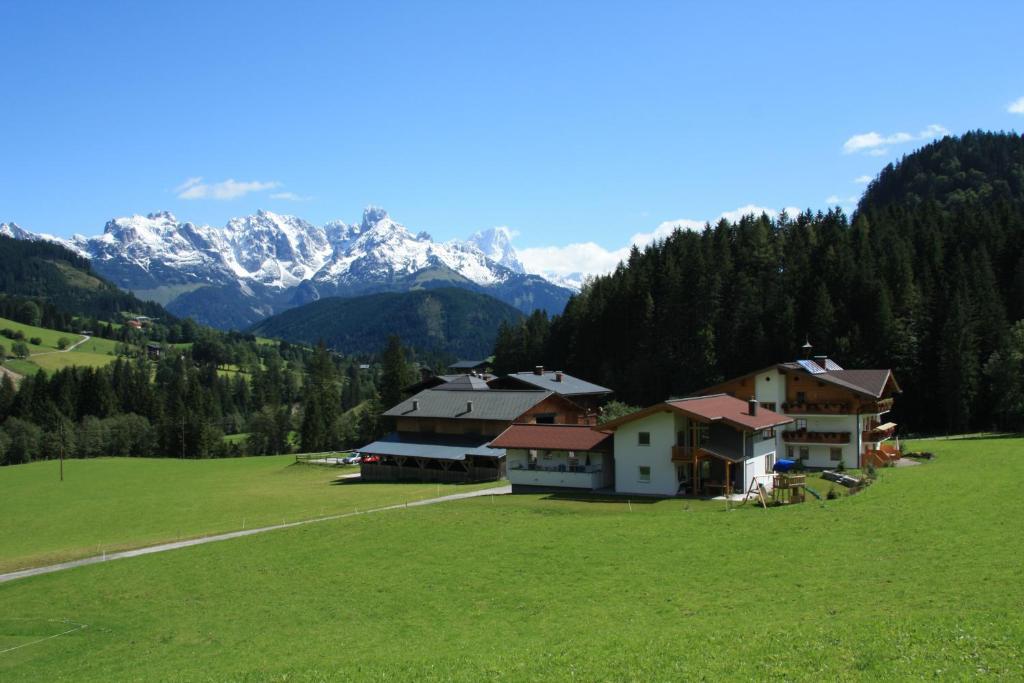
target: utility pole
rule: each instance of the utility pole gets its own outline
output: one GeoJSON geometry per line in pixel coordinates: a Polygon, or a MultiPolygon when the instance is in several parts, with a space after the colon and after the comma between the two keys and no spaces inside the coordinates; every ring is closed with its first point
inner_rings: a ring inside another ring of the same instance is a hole
{"type": "Polygon", "coordinates": [[[181,458],[185,460],[185,416],[183,412],[182,416],[181,429],[181,458]]]}
{"type": "Polygon", "coordinates": [[[64,425],[62,420],[60,423],[60,435],[59,456],[60,464],[59,468],[60,472],[60,480],[62,483],[64,479],[63,474],[63,464],[65,443],[64,432],[64,425]]]}

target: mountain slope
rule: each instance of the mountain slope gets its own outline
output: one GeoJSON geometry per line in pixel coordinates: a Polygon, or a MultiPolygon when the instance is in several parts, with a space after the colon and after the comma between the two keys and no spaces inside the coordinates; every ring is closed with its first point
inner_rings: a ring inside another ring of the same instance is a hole
{"type": "Polygon", "coordinates": [[[89,260],[55,243],[39,240],[29,240],[0,236],[0,292],[12,296],[42,299],[70,313],[108,319],[114,319],[122,310],[163,318],[168,313],[158,304],[142,301],[120,289],[93,273],[89,260]]]}
{"type": "Polygon", "coordinates": [[[0,225],[0,232],[19,239],[56,241],[93,260],[94,270],[143,298],[163,303],[174,313],[220,328],[244,328],[272,314],[326,296],[349,296],[382,291],[400,291],[443,284],[485,292],[526,312],[538,307],[553,313],[561,312],[572,291],[536,275],[527,275],[510,242],[511,234],[505,227],[478,232],[466,241],[435,242],[428,233],[414,233],[394,220],[382,208],[367,208],[359,225],[333,221],[319,227],[294,216],[284,216],[265,211],[229,221],[223,229],[183,222],[167,212],[109,220],[101,236],[66,240],[30,233],[13,224],[0,225]]]}
{"type": "Polygon", "coordinates": [[[344,353],[369,353],[383,348],[390,334],[398,334],[405,344],[423,351],[443,352],[462,357],[485,357],[491,353],[500,323],[518,321],[523,316],[518,310],[484,294],[452,287],[421,291],[394,293],[382,293],[346,298],[325,298],[281,313],[256,324],[251,330],[257,334],[299,342],[314,343],[322,339],[332,348],[344,353]]]}

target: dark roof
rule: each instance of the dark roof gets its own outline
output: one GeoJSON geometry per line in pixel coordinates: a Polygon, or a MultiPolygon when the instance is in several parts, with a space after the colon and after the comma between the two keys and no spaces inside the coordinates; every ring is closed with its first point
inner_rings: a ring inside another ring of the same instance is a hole
{"type": "Polygon", "coordinates": [[[401,402],[384,413],[387,417],[414,417],[513,421],[553,393],[538,390],[520,391],[498,390],[476,391],[469,393],[454,391],[444,391],[439,388],[425,390],[401,402]],[[472,403],[472,411],[467,408],[467,401],[472,403]],[[414,401],[418,402],[418,408],[413,409],[414,401]]]}
{"type": "Polygon", "coordinates": [[[463,369],[474,369],[484,367],[488,365],[488,360],[460,360],[447,367],[454,370],[463,369]]]}
{"type": "Polygon", "coordinates": [[[891,377],[898,392],[899,388],[889,369],[847,369],[818,372],[811,372],[805,367],[799,363],[783,363],[776,365],[779,369],[802,372],[818,380],[838,386],[879,399],[883,394],[891,377]]]}
{"type": "Polygon", "coordinates": [[[591,451],[609,443],[612,435],[606,432],[598,431],[587,425],[513,424],[490,443],[493,447],[581,451],[591,451]]]}
{"type": "Polygon", "coordinates": [[[460,375],[452,379],[449,379],[435,386],[434,389],[438,391],[488,391],[489,387],[486,380],[482,377],[470,375],[460,375]]]}
{"type": "Polygon", "coordinates": [[[508,374],[508,378],[556,393],[567,396],[595,394],[611,394],[612,390],[565,373],[559,373],[554,371],[545,371],[539,375],[532,371],[524,371],[508,374]],[[556,377],[561,374],[561,381],[556,377]]]}
{"type": "Polygon", "coordinates": [[[422,457],[444,460],[464,460],[467,455],[501,458],[505,456],[505,449],[489,447],[486,438],[467,439],[456,436],[446,437],[394,432],[377,441],[356,449],[360,454],[374,455],[422,457]]]}
{"type": "Polygon", "coordinates": [[[739,430],[757,431],[793,422],[793,419],[759,406],[755,415],[750,415],[748,402],[725,394],[668,400],[601,425],[601,429],[614,429],[621,425],[657,412],[668,411],[676,411],[703,422],[724,422],[739,430]]]}

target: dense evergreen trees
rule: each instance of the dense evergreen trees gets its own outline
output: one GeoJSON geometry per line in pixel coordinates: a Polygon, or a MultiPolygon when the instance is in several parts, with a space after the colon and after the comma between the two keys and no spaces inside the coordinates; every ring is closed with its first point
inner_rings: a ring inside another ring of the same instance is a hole
{"type": "Polygon", "coordinates": [[[895,415],[907,430],[937,432],[993,427],[1021,428],[1021,330],[1011,324],[1024,318],[1024,141],[1019,135],[978,133],[938,141],[886,168],[869,187],[851,221],[839,210],[780,217],[748,216],[733,224],[724,220],[701,231],[677,231],[662,242],[632,253],[614,273],[594,280],[569,302],[564,314],[548,322],[542,315],[499,331],[494,366],[503,371],[527,368],[538,363],[565,369],[616,389],[619,399],[644,406],[778,361],[795,359],[805,338],[847,367],[893,367],[903,390],[895,415]]]}

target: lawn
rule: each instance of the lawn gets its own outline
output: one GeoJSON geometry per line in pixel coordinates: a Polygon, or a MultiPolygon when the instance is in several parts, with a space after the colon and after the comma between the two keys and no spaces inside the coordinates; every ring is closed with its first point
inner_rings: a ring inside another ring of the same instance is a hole
{"type": "MultiPolygon", "coordinates": [[[[115,361],[117,356],[85,352],[81,352],[77,349],[66,353],[52,353],[44,355],[34,356],[29,359],[29,364],[36,366],[51,373],[64,368],[73,366],[102,367],[115,361]]],[[[11,369],[15,369],[12,365],[11,369]]]]}
{"type": "Polygon", "coordinates": [[[74,349],[73,353],[88,353],[100,355],[117,354],[117,347],[121,343],[113,340],[95,337],[91,337],[89,340],[74,349]]]}
{"type": "MultiPolygon", "coordinates": [[[[26,338],[25,342],[32,354],[57,350],[58,342],[62,337],[69,341],[69,345],[83,339],[81,335],[53,330],[47,328],[35,327],[4,318],[0,318],[0,329],[9,329],[22,332],[26,338]],[[38,338],[42,341],[42,345],[30,344],[27,340],[32,338],[38,338]]],[[[0,336],[0,341],[10,353],[14,341],[0,336]]]]}
{"type": "Polygon", "coordinates": [[[885,470],[877,484],[854,497],[767,510],[748,505],[727,513],[724,503],[651,502],[584,502],[544,495],[494,497],[360,516],[167,553],[102,564],[0,585],[0,651],[76,627],[50,619],[65,619],[88,628],[0,655],[2,680],[547,680],[890,680],[1024,677],[1024,516],[1016,492],[1024,471],[1024,439],[927,442],[938,459],[920,467],[885,470]]]}
{"type": "Polygon", "coordinates": [[[429,484],[336,484],[336,476],[359,471],[357,467],[339,468],[295,464],[292,455],[212,460],[102,458],[93,460],[69,460],[64,463],[65,482],[60,483],[56,461],[0,468],[0,519],[4,519],[0,536],[0,572],[167,541],[290,521],[425,498],[472,488],[429,484]]]}

